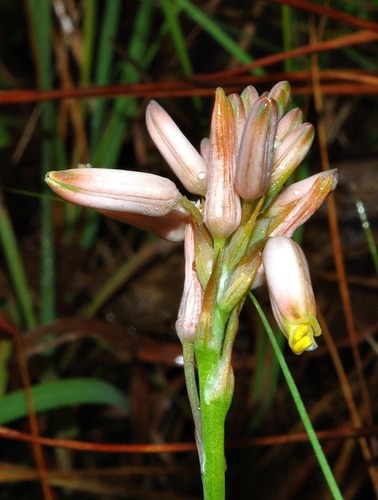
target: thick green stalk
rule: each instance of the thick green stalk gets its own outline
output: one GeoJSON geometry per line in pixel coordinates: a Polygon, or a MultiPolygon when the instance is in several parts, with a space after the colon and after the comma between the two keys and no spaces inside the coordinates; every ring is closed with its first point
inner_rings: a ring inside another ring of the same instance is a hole
{"type": "Polygon", "coordinates": [[[214,252],[216,257],[212,274],[205,291],[203,309],[197,327],[194,343],[194,349],[197,366],[199,386],[200,430],[196,424],[196,433],[201,435],[197,442],[199,450],[204,497],[205,500],[225,500],[225,475],[226,465],[224,451],[224,444],[225,420],[233,397],[234,379],[231,365],[230,352],[234,337],[232,333],[235,322],[230,320],[230,315],[220,310],[217,303],[217,296],[221,279],[223,256],[225,240],[215,240],[214,245],[214,252]]]}
{"type": "Polygon", "coordinates": [[[204,500],[223,500],[225,497],[225,475],[226,465],[224,451],[224,433],[225,419],[227,412],[223,411],[222,405],[218,404],[201,404],[202,424],[202,439],[203,447],[201,460],[204,500]]]}

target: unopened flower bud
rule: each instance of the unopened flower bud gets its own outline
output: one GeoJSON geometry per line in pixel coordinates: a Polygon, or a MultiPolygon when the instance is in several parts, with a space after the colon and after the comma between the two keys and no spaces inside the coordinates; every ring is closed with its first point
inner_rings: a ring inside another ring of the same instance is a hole
{"type": "Polygon", "coordinates": [[[300,163],[306,155],[312,144],[314,136],[314,128],[312,124],[308,123],[305,123],[295,128],[290,134],[289,133],[277,148],[275,149],[273,163],[273,168],[271,180],[271,184],[274,184],[284,178],[286,180],[300,163]]]}
{"type": "Polygon", "coordinates": [[[204,211],[204,221],[213,238],[228,238],[239,225],[241,217],[241,211],[240,200],[234,186],[235,164],[235,123],[233,109],[223,90],[218,87],[216,95],[211,124],[208,181],[207,192],[204,211]]]}
{"type": "Polygon", "coordinates": [[[209,280],[213,269],[214,251],[213,242],[211,237],[205,225],[201,224],[196,226],[195,237],[195,245],[196,249],[195,256],[195,265],[196,273],[201,284],[203,289],[206,289],[209,280]]]}
{"type": "Polygon", "coordinates": [[[318,347],[313,337],[322,334],[316,316],[316,307],[307,261],[300,246],[287,237],[273,237],[268,240],[263,252],[263,262],[273,313],[280,328],[288,339],[289,345],[295,354],[300,354],[306,350],[310,351],[318,347]]]}
{"type": "Polygon", "coordinates": [[[195,242],[192,224],[187,224],[185,232],[185,274],[184,289],[179,309],[178,316],[176,323],[176,330],[179,338],[182,343],[194,342],[196,330],[203,303],[203,290],[198,279],[194,266],[195,254],[195,242]]]}
{"type": "Polygon", "coordinates": [[[278,118],[281,119],[285,112],[291,97],[291,87],[289,81],[281,81],[272,88],[268,94],[268,96],[276,101],[278,105],[278,118]]]}
{"type": "Polygon", "coordinates": [[[304,123],[296,128],[284,138],[285,139],[274,148],[272,171],[270,179],[270,183],[265,202],[264,201],[263,211],[268,206],[292,173],[299,165],[306,155],[312,144],[314,137],[314,128],[312,124],[308,123],[304,123]]]}
{"type": "Polygon", "coordinates": [[[206,191],[207,177],[207,166],[204,160],[195,148],[188,140],[165,110],[156,101],[151,101],[148,105],[146,111],[146,122],[149,133],[163,157],[187,190],[194,194],[204,195],[206,191]]]}
{"type": "Polygon", "coordinates": [[[302,124],[303,120],[303,114],[300,108],[294,108],[284,115],[280,121],[277,128],[276,137],[276,142],[279,143],[291,132],[297,127],[302,124]]]}
{"type": "Polygon", "coordinates": [[[278,111],[276,101],[267,97],[260,97],[253,105],[247,116],[244,128],[240,147],[237,159],[235,182],[236,190],[243,200],[251,202],[264,194],[269,184],[273,158],[274,144],[278,120],[278,111]]]}
{"type": "Polygon", "coordinates": [[[234,112],[235,120],[236,147],[236,152],[239,149],[244,126],[245,122],[246,116],[244,105],[241,98],[238,94],[234,93],[229,95],[228,98],[232,106],[234,112]]]}
{"type": "Polygon", "coordinates": [[[152,217],[164,216],[174,209],[179,207],[182,196],[173,182],[168,179],[152,174],[130,171],[101,168],[79,168],[66,170],[47,172],[45,180],[52,189],[66,201],[86,207],[111,211],[135,213],[152,217]]]}
{"type": "Polygon", "coordinates": [[[259,95],[256,89],[251,84],[244,89],[240,95],[244,105],[246,116],[254,103],[259,97],[259,95]]]}
{"type": "Polygon", "coordinates": [[[312,216],[325,200],[329,193],[336,188],[338,177],[337,169],[322,172],[288,186],[277,196],[267,212],[267,217],[279,217],[281,212],[286,212],[287,206],[294,205],[290,211],[270,234],[272,236],[292,236],[295,230],[303,224],[312,216]]]}

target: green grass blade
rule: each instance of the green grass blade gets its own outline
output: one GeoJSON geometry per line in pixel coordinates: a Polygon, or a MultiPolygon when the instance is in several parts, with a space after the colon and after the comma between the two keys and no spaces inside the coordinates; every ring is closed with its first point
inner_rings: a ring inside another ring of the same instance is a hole
{"type": "Polygon", "coordinates": [[[147,243],[139,252],[132,256],[120,265],[115,272],[104,281],[99,291],[94,296],[90,303],[85,306],[78,314],[87,318],[92,318],[125,282],[140,264],[144,262],[151,255],[151,251],[153,247],[153,244],[147,243]]]}
{"type": "Polygon", "coordinates": [[[0,197],[0,243],[2,247],[5,259],[11,278],[19,306],[21,320],[20,325],[24,326],[29,329],[34,328],[37,323],[33,307],[32,297],[28,286],[25,272],[15,233],[8,213],[0,197]]]}
{"type": "MultiPolygon", "coordinates": [[[[175,0],[177,5],[196,23],[200,26],[233,57],[242,64],[247,64],[253,61],[252,57],[244,50],[230,37],[224,31],[217,22],[213,20],[191,2],[188,0],[175,0]]],[[[254,72],[256,74],[262,74],[262,70],[257,68],[254,72]]]]}
{"type": "Polygon", "coordinates": [[[179,21],[178,15],[178,11],[177,7],[172,0],[161,0],[161,4],[164,15],[166,20],[167,28],[171,35],[176,51],[178,57],[180,61],[184,74],[188,75],[192,73],[192,67],[190,58],[188,53],[184,36],[179,21]]]}
{"type": "Polygon", "coordinates": [[[274,351],[279,363],[298,412],[303,424],[321,469],[334,499],[342,500],[343,498],[329,465],[311,422],[297,387],[284,357],[270,325],[261,307],[252,293],[248,294],[258,313],[272,345],[274,351]]]}
{"type": "MultiPolygon", "coordinates": [[[[97,404],[114,406],[124,411],[129,411],[129,405],[122,392],[113,385],[105,381],[97,379],[77,378],[48,382],[31,387],[31,390],[34,406],[36,413],[80,404],[97,404]]],[[[18,419],[27,417],[28,413],[25,392],[23,389],[9,394],[0,399],[0,425],[6,425],[18,419]]]]}
{"type": "MultiPolygon", "coordinates": [[[[281,8],[282,20],[283,42],[283,48],[285,52],[291,50],[293,47],[293,36],[296,31],[293,24],[293,15],[292,8],[284,4],[281,8]]],[[[284,64],[285,71],[288,72],[293,71],[295,66],[293,58],[288,58],[290,59],[285,59],[284,64]]]]}
{"type": "Polygon", "coordinates": [[[375,270],[378,276],[378,250],[377,245],[374,239],[374,235],[369,222],[365,209],[363,202],[355,195],[355,202],[358,214],[360,218],[361,223],[369,249],[372,259],[375,270]]]}
{"type": "MultiPolygon", "coordinates": [[[[84,50],[83,55],[83,63],[81,67],[81,86],[89,86],[91,81],[91,75],[94,56],[94,50],[96,35],[97,10],[96,7],[97,3],[93,0],[87,0],[83,5],[84,12],[83,13],[83,46],[84,50]]],[[[111,2],[106,5],[112,5],[117,2],[111,2]]],[[[96,61],[96,63],[101,61],[96,61]]]]}
{"type": "MultiPolygon", "coordinates": [[[[55,269],[53,235],[52,203],[48,197],[41,197],[41,244],[40,313],[41,323],[47,323],[53,320],[55,316],[55,269]]],[[[28,12],[31,20],[32,34],[36,42],[39,86],[42,89],[50,89],[52,85],[52,76],[53,72],[52,61],[52,9],[51,2],[40,0],[28,0],[28,12]]],[[[55,116],[53,102],[42,102],[42,111],[41,118],[44,135],[41,153],[41,179],[45,178],[45,173],[54,166],[54,147],[53,140],[55,124],[55,116]]]]}
{"type": "MultiPolygon", "coordinates": [[[[99,166],[114,167],[118,160],[127,128],[131,117],[135,116],[138,109],[136,100],[128,97],[120,97],[114,103],[112,113],[107,127],[97,148],[93,153],[92,158],[93,165],[99,166]]],[[[128,48],[128,53],[131,60],[137,62],[143,69],[148,61],[145,57],[147,51],[151,30],[152,15],[154,7],[154,0],[144,0],[140,5],[136,18],[134,30],[128,48]]],[[[97,232],[99,218],[97,213],[91,214],[82,239],[82,245],[89,249],[97,232]]],[[[140,74],[132,63],[127,62],[122,65],[122,70],[121,81],[124,83],[137,83],[140,79],[140,74]]]]}
{"type": "Polygon", "coordinates": [[[4,396],[8,383],[10,372],[8,366],[11,361],[13,352],[13,343],[11,340],[3,339],[0,342],[0,400],[4,396]]]}
{"type": "MultiPolygon", "coordinates": [[[[113,0],[110,2],[106,2],[105,10],[101,27],[101,32],[99,38],[99,47],[96,59],[94,81],[94,85],[101,86],[111,83],[113,64],[114,66],[114,48],[112,42],[116,36],[119,23],[122,4],[121,0],[113,0]]],[[[101,128],[103,124],[106,100],[102,99],[96,99],[95,104],[94,113],[91,122],[92,126],[91,135],[91,148],[93,153],[99,140],[101,128]]]]}
{"type": "MultiPolygon", "coordinates": [[[[179,19],[179,13],[180,9],[175,5],[174,0],[161,0],[161,5],[166,21],[164,27],[170,34],[181,66],[184,74],[190,76],[193,72],[191,61],[183,32],[179,19]]],[[[200,115],[202,109],[201,100],[197,97],[193,97],[193,103],[196,110],[200,115]]]]}

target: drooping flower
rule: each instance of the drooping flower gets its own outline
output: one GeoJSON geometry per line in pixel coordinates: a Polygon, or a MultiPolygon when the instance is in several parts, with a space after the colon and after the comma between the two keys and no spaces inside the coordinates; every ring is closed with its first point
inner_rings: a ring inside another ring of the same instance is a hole
{"type": "Polygon", "coordinates": [[[294,353],[299,354],[306,350],[312,350],[318,347],[313,337],[321,335],[321,330],[316,317],[316,306],[309,271],[307,262],[303,252],[299,245],[287,237],[273,237],[268,240],[263,251],[263,261],[273,314],[281,330],[288,339],[290,346],[294,353]]]}

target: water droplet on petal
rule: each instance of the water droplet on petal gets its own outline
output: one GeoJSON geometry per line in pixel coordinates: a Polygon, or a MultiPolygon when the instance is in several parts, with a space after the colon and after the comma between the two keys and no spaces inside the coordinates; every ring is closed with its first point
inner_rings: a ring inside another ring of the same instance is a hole
{"type": "Polygon", "coordinates": [[[201,180],[205,179],[206,175],[206,173],[201,171],[201,172],[198,173],[198,178],[201,180]]]}

